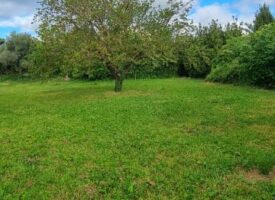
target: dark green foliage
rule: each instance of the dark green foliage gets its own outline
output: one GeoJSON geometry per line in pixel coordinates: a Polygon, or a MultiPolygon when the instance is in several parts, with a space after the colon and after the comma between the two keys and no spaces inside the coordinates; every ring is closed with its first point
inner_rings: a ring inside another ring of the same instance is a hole
{"type": "Polygon", "coordinates": [[[272,23],[274,19],[272,14],[268,5],[264,4],[261,7],[260,5],[259,11],[256,13],[254,22],[253,27],[254,31],[255,31],[259,30],[263,25],[264,27],[264,25],[272,23]]]}
{"type": "Polygon", "coordinates": [[[198,41],[198,38],[195,38],[191,36],[186,36],[188,37],[183,37],[178,41],[179,45],[178,55],[179,75],[184,76],[199,78],[203,78],[209,73],[210,69],[211,61],[210,50],[208,49],[198,41]]]}
{"type": "Polygon", "coordinates": [[[225,32],[223,29],[222,25],[217,22],[219,21],[213,20],[212,21],[209,25],[210,26],[200,26],[200,25],[197,27],[196,34],[198,37],[199,42],[200,42],[205,46],[210,49],[212,49],[215,51],[219,50],[225,43],[226,39],[225,36],[225,32]]]}
{"type": "Polygon", "coordinates": [[[225,45],[219,54],[214,63],[214,67],[211,73],[208,77],[208,80],[231,83],[243,83],[263,87],[270,88],[274,88],[275,84],[275,23],[273,23],[264,27],[260,30],[252,34],[234,39],[230,40],[227,45],[225,45]]]}
{"type": "Polygon", "coordinates": [[[0,53],[0,70],[1,74],[12,73],[14,73],[16,71],[18,63],[18,57],[16,53],[5,49],[0,53]]]}
{"type": "Polygon", "coordinates": [[[251,84],[269,88],[275,88],[275,22],[269,25],[268,25],[261,30],[252,35],[250,40],[251,48],[251,52],[250,49],[247,49],[247,57],[242,61],[248,63],[248,69],[249,77],[251,80],[251,84]]]}
{"type": "Polygon", "coordinates": [[[179,75],[192,77],[199,78],[204,78],[208,75],[211,70],[212,63],[218,53],[228,39],[242,35],[242,29],[235,18],[233,23],[226,24],[226,27],[222,27],[217,21],[213,20],[209,26],[201,26],[195,27],[195,34],[179,37],[177,43],[178,43],[177,48],[178,55],[179,75]]]}
{"type": "Polygon", "coordinates": [[[0,73],[3,74],[22,74],[26,72],[27,62],[26,58],[30,53],[31,47],[33,43],[33,38],[28,34],[21,34],[11,33],[9,37],[6,40],[0,47],[0,73]]]}
{"type": "Polygon", "coordinates": [[[245,67],[241,66],[239,55],[244,53],[248,47],[248,41],[246,35],[242,37],[230,39],[227,44],[223,47],[214,61],[213,65],[213,69],[211,73],[208,77],[208,81],[209,80],[220,82],[229,82],[233,83],[236,82],[240,83],[241,82],[245,82],[245,80],[241,80],[246,74],[241,71],[245,67]]]}

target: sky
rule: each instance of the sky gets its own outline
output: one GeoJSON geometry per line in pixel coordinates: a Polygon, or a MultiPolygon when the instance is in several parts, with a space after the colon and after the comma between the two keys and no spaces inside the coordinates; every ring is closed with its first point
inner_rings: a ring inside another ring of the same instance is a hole
{"type": "MultiPolygon", "coordinates": [[[[200,23],[206,25],[213,19],[219,19],[220,23],[225,24],[228,22],[232,21],[233,17],[237,17],[239,21],[248,22],[252,22],[255,14],[260,4],[266,3],[266,4],[270,5],[273,14],[275,15],[275,0],[194,0],[192,10],[189,16],[196,24],[200,23]]],[[[32,24],[32,20],[37,7],[38,7],[37,0],[0,0],[0,38],[6,37],[9,33],[13,31],[20,32],[26,32],[34,35],[38,25],[32,24]]],[[[165,0],[155,0],[162,4],[165,0]]]]}

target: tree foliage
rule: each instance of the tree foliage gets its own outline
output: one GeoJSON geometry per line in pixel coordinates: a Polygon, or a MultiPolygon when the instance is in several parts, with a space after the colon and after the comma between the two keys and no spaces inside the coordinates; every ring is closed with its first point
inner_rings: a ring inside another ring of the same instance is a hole
{"type": "Polygon", "coordinates": [[[252,34],[233,39],[229,41],[227,45],[225,45],[219,54],[215,61],[213,69],[211,73],[208,78],[208,80],[223,82],[234,83],[242,83],[264,87],[269,88],[274,88],[275,86],[275,21],[274,23],[267,25],[263,27],[258,31],[252,34]]]}
{"type": "Polygon", "coordinates": [[[39,33],[43,44],[49,48],[57,41],[58,47],[53,49],[51,57],[61,63],[62,71],[69,74],[74,71],[73,67],[77,70],[82,66],[70,66],[71,61],[80,60],[91,61],[90,66],[101,64],[107,68],[116,81],[115,91],[120,91],[122,88],[122,83],[125,77],[134,66],[142,66],[148,63],[152,63],[155,65],[166,63],[175,62],[176,59],[173,51],[174,37],[187,25],[187,13],[189,8],[185,3],[184,5],[175,0],[168,0],[166,7],[156,7],[154,0],[109,0],[105,1],[97,0],[64,0],[60,1],[44,0],[41,3],[41,8],[37,14],[37,18],[41,23],[39,33]],[[62,48],[67,45],[71,46],[68,48],[62,48]]]}
{"type": "Polygon", "coordinates": [[[212,22],[207,26],[198,25],[197,27],[194,27],[194,33],[189,35],[179,36],[177,43],[178,43],[177,48],[178,57],[179,73],[180,75],[185,76],[199,78],[205,78],[209,73],[211,71],[212,63],[215,58],[222,47],[226,44],[227,40],[233,37],[237,37],[242,35],[243,30],[241,26],[236,19],[232,23],[228,23],[224,28],[217,20],[212,20],[212,22]]]}
{"type": "Polygon", "coordinates": [[[34,39],[28,34],[22,33],[24,34],[11,33],[9,37],[4,41],[0,47],[0,73],[5,74],[13,73],[22,74],[25,70],[26,72],[26,59],[30,52],[33,42],[34,39]]]}
{"type": "Polygon", "coordinates": [[[272,23],[274,19],[272,14],[268,5],[264,4],[261,7],[260,5],[259,11],[256,13],[254,22],[253,27],[254,31],[255,31],[259,30],[263,25],[264,27],[264,25],[272,23]]]}
{"type": "Polygon", "coordinates": [[[207,80],[231,83],[241,83],[270,88],[274,88],[274,40],[275,36],[273,17],[268,6],[264,4],[257,13],[254,23],[247,28],[234,17],[232,22],[222,26],[217,19],[206,26],[199,25],[195,26],[188,20],[187,15],[190,8],[190,3],[183,4],[176,0],[168,0],[166,5],[158,6],[154,0],[63,0],[56,1],[50,0],[42,0],[40,8],[37,12],[36,18],[39,22],[38,38],[34,39],[30,35],[12,33],[7,39],[0,39],[0,74],[23,74],[30,73],[36,77],[62,76],[68,78],[96,80],[110,78],[115,79],[115,91],[121,91],[123,81],[126,77],[133,78],[169,77],[178,73],[178,75],[199,78],[207,78],[207,80]]]}

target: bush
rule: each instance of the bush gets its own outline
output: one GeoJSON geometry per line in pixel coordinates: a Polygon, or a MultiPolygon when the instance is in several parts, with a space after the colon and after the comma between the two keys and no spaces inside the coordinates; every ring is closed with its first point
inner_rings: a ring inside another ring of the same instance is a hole
{"type": "Polygon", "coordinates": [[[244,56],[240,56],[245,53],[249,47],[248,38],[247,36],[242,36],[244,37],[234,38],[228,40],[227,44],[222,48],[213,62],[213,67],[211,73],[208,75],[207,80],[209,80],[217,82],[230,83],[244,83],[247,81],[246,78],[246,64],[242,64],[241,58],[244,56]]]}
{"type": "Polygon", "coordinates": [[[11,33],[9,37],[5,40],[7,41],[0,40],[0,73],[3,74],[18,74],[22,75],[26,70],[26,59],[31,50],[32,42],[33,44],[33,39],[29,34],[21,33],[22,34],[11,33]]]}
{"type": "Polygon", "coordinates": [[[227,24],[225,28],[217,21],[213,20],[208,26],[202,26],[200,25],[195,28],[194,34],[188,35],[183,36],[177,40],[178,45],[177,49],[178,53],[179,75],[197,78],[204,78],[210,73],[214,60],[221,49],[226,43],[227,39],[237,37],[242,35],[242,29],[236,20],[232,23],[227,24]]]}
{"type": "Polygon", "coordinates": [[[220,82],[231,83],[246,84],[258,86],[268,88],[275,88],[275,23],[274,23],[264,27],[264,28],[258,31],[247,36],[232,39],[228,41],[227,45],[225,45],[218,55],[214,62],[212,70],[210,74],[207,78],[207,80],[220,82]]]}
{"type": "Polygon", "coordinates": [[[266,26],[264,28],[252,35],[251,40],[251,51],[249,57],[244,61],[248,60],[249,65],[248,66],[248,73],[250,78],[251,84],[269,88],[275,88],[275,21],[274,23],[266,26]]]}
{"type": "Polygon", "coordinates": [[[179,72],[178,72],[180,76],[184,76],[198,78],[205,78],[206,76],[210,71],[211,63],[211,59],[213,51],[212,49],[208,48],[197,39],[199,38],[191,37],[183,37],[178,41],[179,45],[178,50],[178,64],[179,72]]]}

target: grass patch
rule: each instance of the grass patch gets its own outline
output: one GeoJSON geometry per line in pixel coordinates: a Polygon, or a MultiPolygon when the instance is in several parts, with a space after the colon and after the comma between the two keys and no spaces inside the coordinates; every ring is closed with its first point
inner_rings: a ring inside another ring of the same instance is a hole
{"type": "Polygon", "coordinates": [[[124,91],[120,94],[112,93],[113,82],[109,81],[90,82],[80,81],[62,82],[64,81],[34,82],[11,81],[3,80],[0,84],[0,199],[152,199],[275,199],[274,179],[269,178],[275,163],[275,92],[250,88],[216,84],[209,84],[202,81],[185,79],[164,79],[162,80],[126,80],[124,91]],[[250,170],[257,170],[257,177],[265,177],[265,181],[252,182],[247,178],[250,170]],[[247,172],[241,174],[240,169],[247,172]]]}

